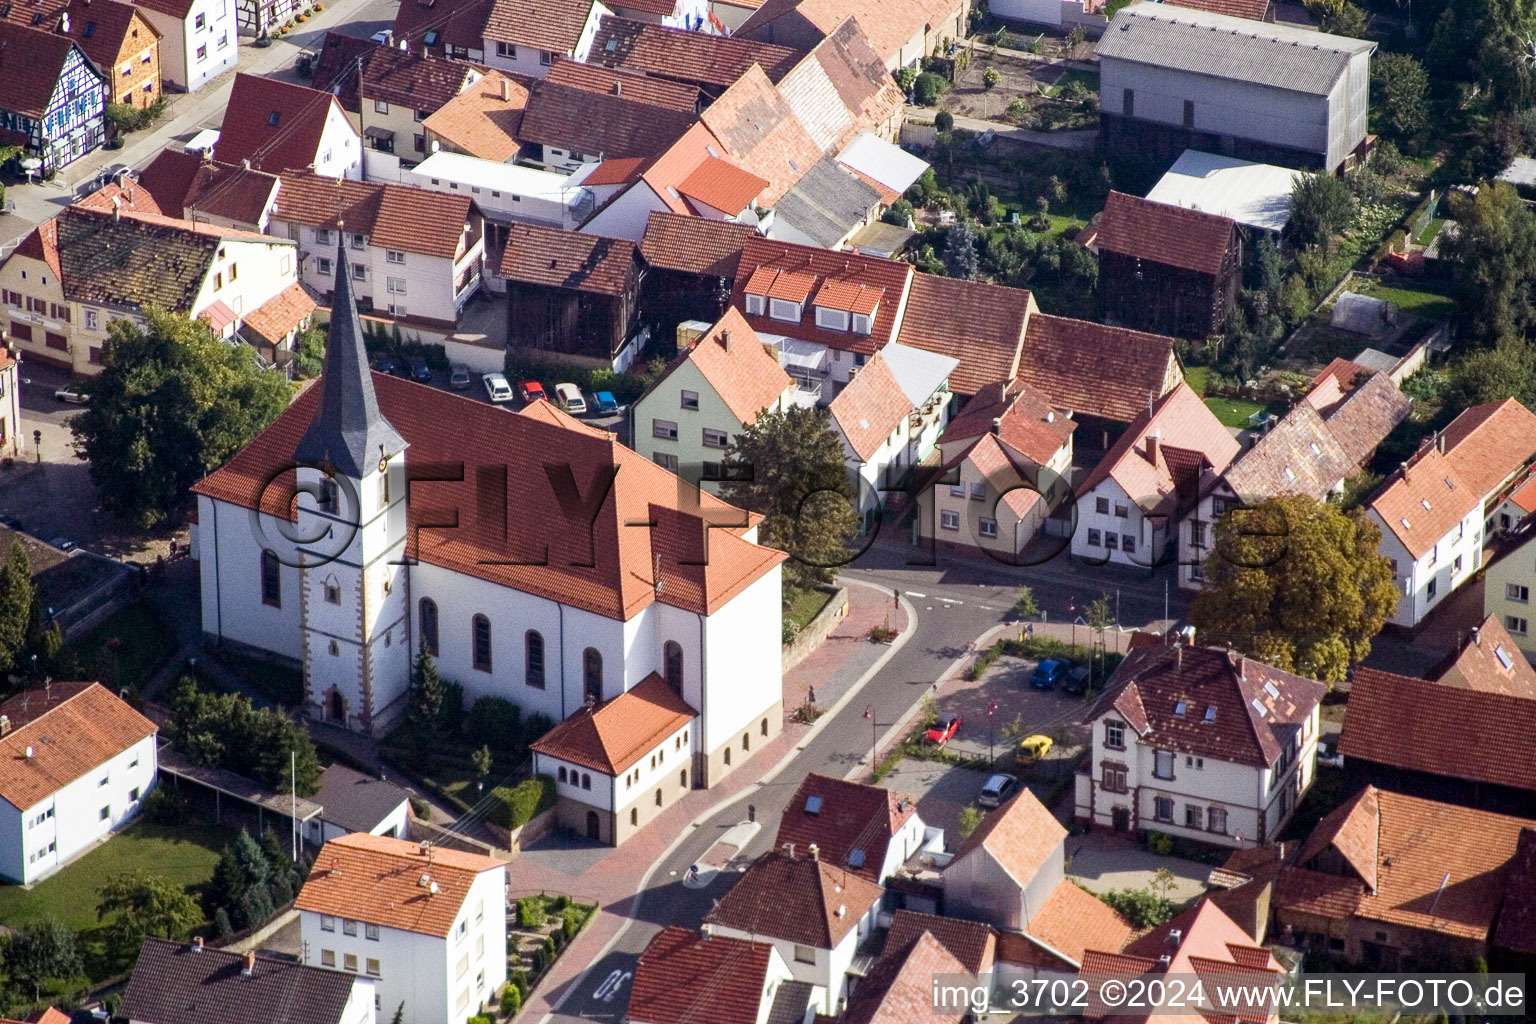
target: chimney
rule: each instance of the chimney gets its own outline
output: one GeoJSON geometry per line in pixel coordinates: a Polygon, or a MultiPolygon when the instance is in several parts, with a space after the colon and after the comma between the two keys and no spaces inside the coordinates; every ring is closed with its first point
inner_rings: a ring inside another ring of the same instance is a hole
{"type": "MultiPolygon", "coordinates": [[[[1472,627],[1470,630],[1470,638],[1473,644],[1480,646],[1479,631],[1479,627],[1472,627]]],[[[0,723],[0,734],[3,734],[3,723],[0,723]]]]}
{"type": "Polygon", "coordinates": [[[1443,455],[1445,451],[1445,445],[1443,431],[1438,431],[1435,436],[1436,445],[1439,452],[1443,455]]]}
{"type": "Polygon", "coordinates": [[[201,935],[193,938],[192,950],[195,952],[201,952],[204,947],[204,941],[201,935]]]}
{"type": "Polygon", "coordinates": [[[255,953],[252,951],[244,954],[243,962],[241,972],[243,976],[249,977],[253,975],[256,961],[255,953]]]}
{"type": "Polygon", "coordinates": [[[502,76],[499,80],[499,97],[502,102],[510,101],[510,81],[502,76]]]}
{"type": "Polygon", "coordinates": [[[616,79],[613,84],[612,92],[614,96],[622,96],[622,83],[616,79]]]}
{"type": "Polygon", "coordinates": [[[808,852],[809,856],[812,861],[819,861],[819,846],[812,842],[808,847],[808,852]]]}
{"type": "Polygon", "coordinates": [[[784,855],[792,859],[795,854],[795,843],[784,843],[781,848],[784,855]]]}
{"type": "Polygon", "coordinates": [[[120,195],[112,197],[112,218],[114,223],[120,222],[120,211],[122,203],[120,195]]]}
{"type": "Polygon", "coordinates": [[[723,349],[727,352],[731,352],[731,329],[725,328],[720,331],[720,343],[723,349]]]}
{"type": "Polygon", "coordinates": [[[419,843],[419,855],[425,857],[430,855],[430,843],[424,840],[419,843]]]}
{"type": "Polygon", "coordinates": [[[1000,434],[1001,422],[1002,422],[1000,417],[996,417],[992,419],[991,426],[991,433],[995,435],[1000,434]]]}
{"type": "Polygon", "coordinates": [[[9,733],[11,729],[11,722],[7,715],[0,714],[0,737],[9,733]]]}
{"type": "Polygon", "coordinates": [[[1158,969],[1163,972],[1167,972],[1171,966],[1171,957],[1165,954],[1160,956],[1158,959],[1158,969]]]}
{"type": "Polygon", "coordinates": [[[1171,929],[1166,936],[1166,944],[1173,949],[1177,949],[1182,940],[1182,929],[1171,929]]]}
{"type": "Polygon", "coordinates": [[[1160,439],[1159,435],[1156,431],[1147,435],[1144,440],[1147,460],[1156,466],[1160,439]]]}

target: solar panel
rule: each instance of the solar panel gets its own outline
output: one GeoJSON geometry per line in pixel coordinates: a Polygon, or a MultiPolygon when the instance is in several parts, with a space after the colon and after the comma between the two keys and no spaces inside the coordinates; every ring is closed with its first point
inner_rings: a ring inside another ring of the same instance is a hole
{"type": "Polygon", "coordinates": [[[805,809],[806,813],[814,815],[819,814],[822,804],[822,797],[813,795],[807,798],[805,809]]]}

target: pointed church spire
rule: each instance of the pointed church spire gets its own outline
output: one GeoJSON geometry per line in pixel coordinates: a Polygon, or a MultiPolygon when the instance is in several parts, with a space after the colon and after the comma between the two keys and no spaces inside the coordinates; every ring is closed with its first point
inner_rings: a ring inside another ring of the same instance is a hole
{"type": "Polygon", "coordinates": [[[358,480],[376,467],[382,457],[392,456],[406,449],[406,443],[379,410],[365,348],[363,332],[352,291],[351,278],[344,245],[339,238],[335,270],[337,279],[328,331],[323,373],[317,386],[321,389],[320,402],[308,429],[295,450],[295,459],[299,464],[332,466],[335,472],[358,480]]]}

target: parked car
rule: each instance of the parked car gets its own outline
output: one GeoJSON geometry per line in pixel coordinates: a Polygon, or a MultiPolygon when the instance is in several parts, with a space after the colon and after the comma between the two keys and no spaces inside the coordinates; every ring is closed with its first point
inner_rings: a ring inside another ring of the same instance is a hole
{"type": "Polygon", "coordinates": [[[530,403],[536,401],[547,400],[547,395],[538,381],[523,381],[518,384],[519,396],[524,403],[530,403]]]}
{"type": "Polygon", "coordinates": [[[72,540],[64,537],[56,537],[49,541],[50,545],[62,551],[67,552],[74,550],[76,546],[72,540]]]}
{"type": "Polygon", "coordinates": [[[431,370],[426,360],[419,356],[411,356],[406,359],[409,378],[419,382],[430,383],[432,377],[431,370]]]}
{"type": "Polygon", "coordinates": [[[1018,791],[1018,780],[1012,776],[1004,774],[993,774],[985,781],[976,800],[979,806],[985,808],[996,808],[1013,796],[1018,791]]]}
{"type": "Polygon", "coordinates": [[[490,401],[498,403],[511,401],[514,396],[512,389],[503,374],[494,372],[482,375],[482,380],[490,401]]]}
{"type": "Polygon", "coordinates": [[[584,415],[588,410],[587,404],[580,391],[574,383],[558,383],[555,388],[555,392],[558,402],[565,411],[573,415],[584,415]]]}
{"type": "Polygon", "coordinates": [[[1336,750],[1336,744],[1319,742],[1317,750],[1317,756],[1316,760],[1318,764],[1336,768],[1343,768],[1344,762],[1344,756],[1336,750]]]}
{"type": "Polygon", "coordinates": [[[1049,752],[1053,745],[1053,740],[1046,735],[1034,734],[1021,741],[1014,755],[1016,763],[1021,766],[1028,766],[1036,764],[1049,752]]]}
{"type": "Polygon", "coordinates": [[[597,391],[592,394],[593,401],[592,406],[594,412],[599,415],[609,415],[618,413],[619,406],[613,394],[607,391],[597,391]]]}
{"type": "Polygon", "coordinates": [[[945,743],[953,737],[962,723],[962,718],[958,715],[943,715],[932,725],[927,728],[925,735],[925,740],[930,743],[941,745],[945,743]]]}
{"type": "Polygon", "coordinates": [[[1043,659],[1033,673],[1030,682],[1032,687],[1045,690],[1053,689],[1066,678],[1072,666],[1070,662],[1064,659],[1043,659]]]}
{"type": "Polygon", "coordinates": [[[1091,681],[1091,669],[1086,666],[1073,666],[1062,684],[1064,692],[1076,695],[1086,694],[1091,681]]]}
{"type": "Polygon", "coordinates": [[[60,401],[73,404],[83,404],[88,403],[89,397],[80,382],[72,382],[54,392],[55,398],[60,401]]]}
{"type": "Polygon", "coordinates": [[[402,375],[402,365],[397,358],[390,354],[382,353],[374,356],[374,368],[376,372],[397,376],[402,375]]]}
{"type": "Polygon", "coordinates": [[[464,390],[469,388],[471,383],[471,376],[469,368],[463,364],[455,364],[450,368],[449,387],[455,390],[464,390]]]}

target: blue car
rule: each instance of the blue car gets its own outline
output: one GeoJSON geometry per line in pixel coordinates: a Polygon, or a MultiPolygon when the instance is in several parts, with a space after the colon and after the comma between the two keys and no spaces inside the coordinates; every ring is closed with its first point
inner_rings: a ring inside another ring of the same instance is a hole
{"type": "Polygon", "coordinates": [[[596,414],[603,415],[615,414],[619,411],[619,406],[611,392],[603,391],[597,391],[592,394],[593,402],[593,410],[596,414]]]}
{"type": "Polygon", "coordinates": [[[1047,690],[1054,689],[1060,681],[1066,678],[1071,666],[1070,662],[1062,659],[1045,659],[1040,662],[1031,677],[1031,686],[1038,689],[1047,690]]]}

